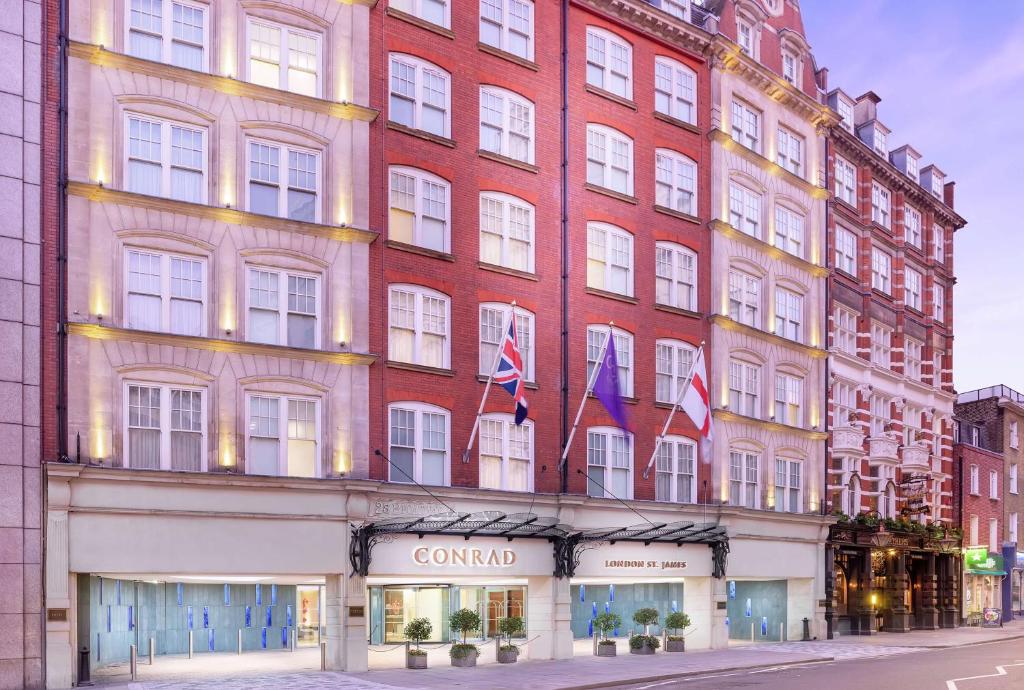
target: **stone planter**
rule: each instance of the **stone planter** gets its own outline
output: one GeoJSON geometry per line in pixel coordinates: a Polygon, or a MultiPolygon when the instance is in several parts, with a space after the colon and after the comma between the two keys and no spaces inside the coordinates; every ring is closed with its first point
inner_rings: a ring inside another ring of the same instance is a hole
{"type": "Polygon", "coordinates": [[[616,656],[617,646],[614,642],[608,644],[600,643],[597,646],[597,651],[596,655],[600,657],[612,657],[616,656]]]}
{"type": "Polygon", "coordinates": [[[475,667],[476,665],[478,655],[478,651],[474,650],[470,650],[466,652],[465,656],[456,657],[452,656],[451,659],[451,665],[454,667],[460,667],[464,668],[469,667],[475,667]]]}
{"type": "Polygon", "coordinates": [[[668,639],[665,644],[665,648],[666,652],[685,652],[685,639],[675,640],[668,639]]]}
{"type": "Polygon", "coordinates": [[[503,649],[499,648],[496,653],[496,659],[498,663],[507,664],[517,662],[519,652],[518,649],[503,649]]]}
{"type": "Polygon", "coordinates": [[[640,655],[652,655],[656,653],[655,649],[645,644],[638,648],[630,648],[630,653],[640,655]]]}
{"type": "Polygon", "coordinates": [[[406,654],[406,669],[427,669],[427,654],[406,654]]]}

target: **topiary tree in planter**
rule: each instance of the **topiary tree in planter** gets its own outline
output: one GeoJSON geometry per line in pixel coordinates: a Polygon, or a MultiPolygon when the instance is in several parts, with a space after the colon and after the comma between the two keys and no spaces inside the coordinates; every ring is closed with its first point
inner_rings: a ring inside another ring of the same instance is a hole
{"type": "Polygon", "coordinates": [[[511,616],[500,619],[498,626],[499,633],[501,638],[496,655],[498,663],[514,663],[517,661],[519,650],[518,646],[513,643],[513,638],[521,634],[524,628],[524,622],[522,618],[517,616],[511,616]]]}
{"type": "Polygon", "coordinates": [[[407,624],[404,629],[404,636],[415,643],[415,648],[407,650],[406,661],[406,667],[412,669],[423,669],[427,668],[427,655],[426,651],[420,649],[420,643],[431,636],[432,632],[432,624],[428,618],[423,617],[414,619],[407,624]]]}
{"type": "Polygon", "coordinates": [[[665,623],[665,628],[672,632],[667,636],[666,645],[666,652],[685,652],[685,629],[691,626],[691,621],[688,615],[682,612],[671,612],[666,618],[665,623]]]}
{"type": "Polygon", "coordinates": [[[630,636],[630,651],[634,654],[654,654],[656,649],[660,647],[660,640],[655,636],[650,634],[650,626],[658,623],[659,614],[657,610],[653,608],[641,608],[636,611],[633,616],[633,621],[637,624],[643,626],[644,630],[643,634],[635,634],[630,636]]]}
{"type": "Polygon", "coordinates": [[[479,651],[476,645],[467,642],[468,633],[479,629],[481,625],[481,617],[477,612],[463,607],[450,616],[450,625],[452,629],[459,632],[461,636],[461,642],[452,645],[450,652],[452,666],[465,667],[475,666],[479,651]]]}
{"type": "Polygon", "coordinates": [[[598,615],[594,618],[593,624],[595,632],[599,637],[599,641],[597,647],[597,656],[616,656],[616,643],[608,637],[609,633],[621,625],[622,619],[618,614],[606,612],[598,615]]]}

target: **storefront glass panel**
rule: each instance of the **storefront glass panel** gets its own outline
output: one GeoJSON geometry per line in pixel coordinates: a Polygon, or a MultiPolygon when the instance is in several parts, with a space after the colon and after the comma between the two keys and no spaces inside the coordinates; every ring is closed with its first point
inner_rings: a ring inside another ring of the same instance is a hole
{"type": "MultiPolygon", "coordinates": [[[[658,609],[660,621],[673,611],[684,611],[684,582],[658,583],[616,584],[571,584],[571,628],[574,638],[586,638],[593,634],[592,620],[596,615],[607,611],[618,614],[622,619],[621,629],[612,632],[615,636],[628,634],[637,627],[631,619],[637,609],[649,607],[658,609]]],[[[651,626],[652,634],[660,634],[660,626],[651,626]]]]}
{"type": "Polygon", "coordinates": [[[298,606],[298,614],[296,623],[297,633],[297,646],[318,646],[321,640],[321,632],[323,588],[319,586],[299,586],[297,590],[298,606]]]}
{"type": "Polygon", "coordinates": [[[371,644],[389,644],[405,642],[404,627],[415,618],[424,617],[431,621],[433,635],[429,642],[447,642],[456,635],[449,628],[450,614],[456,610],[466,608],[477,612],[481,617],[481,630],[468,635],[469,638],[486,637],[498,637],[498,626],[501,619],[510,616],[520,616],[526,621],[526,587],[514,585],[479,586],[465,585],[392,585],[379,587],[371,586],[369,591],[371,622],[369,634],[371,644]]]}

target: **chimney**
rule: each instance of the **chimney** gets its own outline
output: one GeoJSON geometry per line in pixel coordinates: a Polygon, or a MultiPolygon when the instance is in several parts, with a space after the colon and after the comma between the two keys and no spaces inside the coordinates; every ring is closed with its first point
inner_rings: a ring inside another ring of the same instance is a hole
{"type": "Polygon", "coordinates": [[[829,71],[827,67],[823,67],[816,71],[815,76],[818,88],[824,92],[828,92],[828,75],[829,71]]]}
{"type": "Polygon", "coordinates": [[[955,181],[951,181],[944,184],[944,202],[949,208],[954,208],[954,201],[955,181]]]}
{"type": "Polygon", "coordinates": [[[859,127],[862,124],[877,119],[877,105],[882,99],[878,96],[874,92],[870,91],[863,94],[855,99],[855,126],[859,127]]]}

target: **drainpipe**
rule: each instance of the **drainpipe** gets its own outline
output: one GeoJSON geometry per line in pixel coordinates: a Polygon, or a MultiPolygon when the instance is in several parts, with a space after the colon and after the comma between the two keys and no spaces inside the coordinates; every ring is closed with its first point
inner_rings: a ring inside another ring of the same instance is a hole
{"type": "MultiPolygon", "coordinates": [[[[561,320],[561,449],[567,444],[569,431],[569,312],[569,182],[568,167],[569,147],[568,78],[568,34],[569,0],[561,0],[561,134],[562,144],[561,177],[561,320]]],[[[566,462],[561,465],[560,493],[568,493],[568,469],[569,461],[566,457],[566,462]]]]}
{"type": "MultiPolygon", "coordinates": [[[[823,490],[820,511],[824,516],[828,507],[830,455],[831,445],[829,435],[828,410],[830,367],[830,360],[827,355],[825,360],[822,426],[826,433],[825,444],[825,466],[823,476],[823,490]]],[[[830,293],[832,263],[831,234],[828,227],[833,211],[827,199],[825,205],[825,225],[824,229],[825,266],[828,271],[826,275],[824,297],[825,314],[822,326],[824,334],[823,343],[827,352],[829,346],[828,339],[828,319],[831,312],[830,293]]],[[[825,579],[827,602],[825,614],[826,622],[826,639],[830,640],[834,638],[834,612],[832,603],[834,595],[835,569],[835,558],[834,549],[830,546],[826,546],[825,579]]],[[[828,160],[831,149],[831,142],[827,133],[825,139],[825,157],[824,174],[825,190],[830,189],[830,180],[828,160]]]]}

